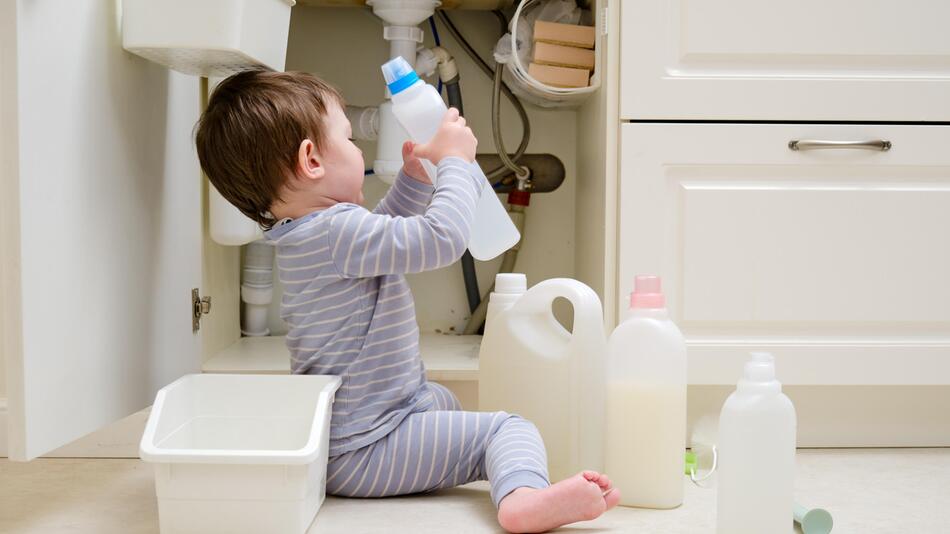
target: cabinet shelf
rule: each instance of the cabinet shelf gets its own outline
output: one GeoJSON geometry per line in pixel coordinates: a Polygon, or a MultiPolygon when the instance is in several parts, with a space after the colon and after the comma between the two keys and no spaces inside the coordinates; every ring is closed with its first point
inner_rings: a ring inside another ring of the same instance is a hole
{"type": "MultiPolygon", "coordinates": [[[[203,365],[203,372],[210,373],[283,374],[290,372],[290,362],[283,335],[265,337],[243,337],[227,348],[214,356],[203,365]]],[[[420,336],[420,349],[429,380],[444,381],[477,381],[478,371],[478,353],[482,336],[462,336],[425,333],[420,336]]]]}

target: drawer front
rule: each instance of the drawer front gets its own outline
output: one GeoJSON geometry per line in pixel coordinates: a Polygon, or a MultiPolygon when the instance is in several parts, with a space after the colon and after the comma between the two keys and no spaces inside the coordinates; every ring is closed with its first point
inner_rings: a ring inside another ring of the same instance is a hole
{"type": "Polygon", "coordinates": [[[881,0],[802,0],[795,2],[763,2],[759,0],[725,0],[714,2],[702,0],[624,0],[621,4],[621,116],[628,119],[680,119],[848,121],[949,121],[950,113],[950,35],[945,26],[950,17],[950,3],[940,0],[915,0],[911,2],[892,2],[881,0]]]}
{"type": "Polygon", "coordinates": [[[630,291],[635,274],[661,273],[671,311],[690,342],[690,382],[708,384],[734,383],[749,350],[774,350],[784,382],[801,384],[950,384],[950,152],[934,148],[950,146],[950,126],[625,123],[621,128],[618,286],[624,295],[630,291]],[[889,151],[858,149],[789,150],[788,142],[797,139],[840,141],[887,139],[893,144],[889,151]]]}

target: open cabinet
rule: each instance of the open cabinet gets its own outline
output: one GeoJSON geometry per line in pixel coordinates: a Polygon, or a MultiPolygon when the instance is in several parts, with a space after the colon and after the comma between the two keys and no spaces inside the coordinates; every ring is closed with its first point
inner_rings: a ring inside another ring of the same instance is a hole
{"type": "MultiPolygon", "coordinates": [[[[252,358],[270,351],[285,355],[280,337],[242,342],[239,325],[240,247],[224,247],[210,240],[206,211],[207,183],[200,174],[191,134],[200,112],[202,88],[198,78],[180,75],[121,50],[118,2],[15,2],[0,5],[0,103],[2,235],[2,361],[0,368],[0,451],[19,461],[43,455],[150,405],[157,390],[183,374],[213,369],[220,355],[249,348],[246,372],[268,372],[275,359],[257,365],[252,358]],[[199,297],[211,296],[211,312],[200,316],[200,329],[193,330],[195,288],[199,297]]],[[[610,278],[599,259],[578,254],[601,254],[606,242],[603,210],[611,198],[602,185],[606,134],[604,90],[578,110],[529,110],[533,133],[528,153],[554,153],[568,170],[565,181],[555,192],[533,195],[518,271],[527,273],[531,284],[553,277],[580,277],[581,271],[594,273],[591,284],[601,292],[610,278]],[[591,210],[586,221],[578,224],[577,209],[591,210]],[[581,124],[595,135],[578,135],[581,124]]],[[[378,67],[388,57],[380,23],[365,9],[313,7],[302,1],[293,11],[286,68],[311,71],[340,87],[350,104],[378,105],[384,91],[378,67]],[[340,54],[340,42],[353,44],[340,54]]],[[[449,383],[470,409],[475,407],[477,341],[454,336],[468,313],[458,265],[410,278],[421,328],[431,342],[422,343],[431,378],[449,383]]],[[[480,140],[480,152],[492,152],[488,80],[447,33],[441,39],[459,63],[467,119],[480,140]]],[[[488,12],[456,11],[452,18],[486,59],[499,35],[497,20],[488,12]]],[[[135,456],[144,416],[123,427],[123,446],[109,449],[109,456],[135,456]]],[[[503,131],[510,147],[516,145],[521,126],[508,102],[503,103],[503,131]]],[[[498,260],[478,266],[480,287],[487,290],[498,267],[498,260]]],[[[369,177],[366,184],[367,204],[373,204],[387,189],[384,183],[369,177]]],[[[375,148],[371,142],[363,147],[369,162],[375,148]]],[[[92,439],[89,448],[101,448],[102,440],[92,439]]],[[[71,454],[98,455],[88,448],[71,454]]],[[[600,53],[608,52],[601,36],[600,53]]]]}
{"type": "MultiPolygon", "coordinates": [[[[551,277],[584,277],[579,274],[578,262],[601,264],[589,270],[603,270],[602,248],[581,260],[580,249],[605,240],[603,215],[605,202],[603,171],[607,125],[603,102],[606,96],[603,90],[590,97],[581,109],[543,110],[529,105],[527,110],[531,123],[531,140],[527,152],[556,154],[568,171],[564,183],[554,192],[532,195],[522,247],[515,270],[526,273],[531,284],[551,277]],[[579,216],[578,202],[589,202],[586,217],[579,216]]],[[[380,37],[382,25],[364,10],[320,7],[328,2],[305,0],[293,13],[287,56],[287,69],[315,72],[340,88],[348,104],[359,106],[377,105],[383,96],[378,68],[389,47],[380,37]],[[319,53],[349,39],[362,45],[339,55],[319,53]]],[[[409,276],[422,337],[421,350],[430,379],[444,383],[459,396],[465,408],[476,409],[479,336],[458,336],[469,316],[459,264],[444,269],[409,276]]],[[[276,298],[271,308],[270,338],[241,338],[236,332],[220,351],[206,353],[205,372],[289,372],[289,365],[281,336],[286,328],[279,322],[276,298]]],[[[490,101],[491,80],[482,73],[440,22],[441,45],[450,51],[458,64],[466,119],[479,138],[479,153],[492,153],[495,149],[491,136],[490,101]]],[[[485,11],[447,10],[471,45],[487,60],[500,35],[497,18],[485,11]]],[[[502,129],[509,151],[518,143],[522,130],[513,106],[503,99],[502,129]]],[[[500,259],[478,264],[478,285],[485,294],[500,263],[500,259]]],[[[367,207],[372,205],[386,192],[387,185],[369,175],[364,185],[367,207]]],[[[359,142],[368,164],[372,161],[376,143],[359,142]]],[[[601,36],[598,49],[607,57],[606,36],[601,36]]],[[[602,271],[594,288],[601,292],[605,276],[602,271]]],[[[424,46],[435,46],[431,32],[427,31],[424,46]]],[[[279,281],[275,279],[275,294],[279,294],[279,281]]]]}

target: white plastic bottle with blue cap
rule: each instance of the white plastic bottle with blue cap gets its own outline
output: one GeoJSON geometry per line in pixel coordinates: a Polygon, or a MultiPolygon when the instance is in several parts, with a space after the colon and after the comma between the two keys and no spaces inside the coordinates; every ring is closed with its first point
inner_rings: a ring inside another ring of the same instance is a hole
{"type": "MultiPolygon", "coordinates": [[[[426,143],[434,136],[448,108],[435,88],[421,80],[406,60],[400,56],[382,65],[383,74],[392,95],[393,112],[397,120],[415,143],[426,143]]],[[[490,260],[505,252],[519,241],[520,235],[478,164],[473,162],[471,166],[473,172],[482,176],[483,187],[476,209],[468,247],[473,257],[482,261],[490,260]]],[[[436,179],[436,166],[424,159],[423,164],[434,184],[436,179]]]]}

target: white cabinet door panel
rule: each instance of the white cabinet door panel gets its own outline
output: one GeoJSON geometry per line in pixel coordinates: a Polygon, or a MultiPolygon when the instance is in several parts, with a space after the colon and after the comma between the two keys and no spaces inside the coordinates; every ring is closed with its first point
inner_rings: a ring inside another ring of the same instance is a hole
{"type": "Polygon", "coordinates": [[[749,349],[774,349],[789,384],[950,384],[950,153],[939,149],[950,144],[950,126],[687,124],[626,124],[622,125],[619,288],[628,293],[635,274],[654,272],[663,274],[670,307],[690,343],[690,378],[693,383],[732,383],[749,349]],[[890,139],[894,148],[886,152],[854,149],[790,151],[790,139],[859,140],[890,139]]]}
{"type": "Polygon", "coordinates": [[[3,75],[4,128],[17,145],[10,152],[15,161],[4,167],[3,270],[3,342],[9,397],[9,453],[12,458],[29,460],[149,405],[156,390],[182,374],[200,369],[200,338],[191,330],[190,289],[199,287],[201,279],[200,177],[191,137],[199,106],[198,79],[172,73],[122,50],[115,2],[19,2],[11,3],[3,12],[15,18],[15,34],[2,37],[5,60],[16,60],[3,75]]]}
{"type": "Polygon", "coordinates": [[[942,0],[889,1],[883,0],[802,0],[795,2],[764,2],[757,0],[624,0],[621,5],[621,116],[627,119],[898,121],[949,121],[950,113],[950,34],[944,26],[950,18],[950,4],[942,0]]]}

